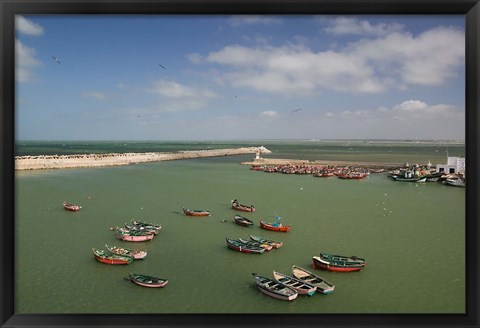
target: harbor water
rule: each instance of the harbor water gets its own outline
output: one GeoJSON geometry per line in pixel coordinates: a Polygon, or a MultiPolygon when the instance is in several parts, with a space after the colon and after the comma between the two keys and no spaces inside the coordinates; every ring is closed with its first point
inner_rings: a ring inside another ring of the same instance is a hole
{"type": "MultiPolygon", "coordinates": [[[[252,171],[240,162],[252,160],[252,155],[148,163],[116,167],[48,170],[16,172],[15,184],[15,313],[363,313],[465,313],[465,189],[431,183],[395,182],[384,173],[372,174],[361,181],[252,171]],[[277,300],[259,293],[251,273],[271,277],[273,270],[289,274],[294,264],[312,271],[336,285],[334,292],[328,295],[317,293],[310,297],[301,296],[291,302],[277,300]],[[366,267],[360,272],[340,273],[312,269],[312,256],[318,256],[320,252],[358,256],[367,259],[366,267]],[[122,225],[132,219],[161,224],[163,229],[152,241],[137,243],[119,241],[110,229],[122,225]],[[106,265],[95,260],[91,248],[104,248],[105,244],[148,250],[147,258],[128,265],[106,265]],[[283,241],[285,246],[260,255],[239,253],[227,248],[225,238],[247,238],[250,234],[283,241]],[[131,271],[169,279],[165,288],[143,288],[125,280],[131,271]],[[240,203],[255,206],[257,212],[241,214],[255,222],[255,226],[247,228],[234,223],[230,201],[236,197],[240,203]],[[292,224],[292,231],[285,233],[260,230],[259,220],[273,221],[278,215],[284,224],[292,224]],[[187,217],[182,212],[182,207],[211,210],[210,217],[187,217]],[[66,212],[62,206],[64,200],[81,205],[80,212],[66,212]]],[[[426,161],[445,163],[447,146],[451,156],[464,156],[463,146],[356,145],[343,142],[335,148],[306,146],[279,142],[265,146],[274,152],[269,157],[402,162],[426,161]]],[[[44,154],[48,152],[49,144],[42,146],[44,154]]]]}

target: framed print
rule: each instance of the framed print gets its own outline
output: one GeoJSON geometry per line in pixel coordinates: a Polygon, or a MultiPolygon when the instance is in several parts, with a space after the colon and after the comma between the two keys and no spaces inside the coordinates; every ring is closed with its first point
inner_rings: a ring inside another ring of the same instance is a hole
{"type": "Polygon", "coordinates": [[[478,325],[478,156],[479,1],[374,1],[211,1],[82,2],[21,0],[2,2],[2,162],[2,327],[27,326],[357,326],[439,325],[470,327],[478,325]]]}

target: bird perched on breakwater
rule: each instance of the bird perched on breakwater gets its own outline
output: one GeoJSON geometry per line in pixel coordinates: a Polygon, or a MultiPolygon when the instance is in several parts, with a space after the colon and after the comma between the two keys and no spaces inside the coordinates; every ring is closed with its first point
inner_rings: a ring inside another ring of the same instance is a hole
{"type": "Polygon", "coordinates": [[[51,56],[54,62],[55,62],[59,64],[60,64],[60,63],[59,59],[53,56],[51,56]]]}

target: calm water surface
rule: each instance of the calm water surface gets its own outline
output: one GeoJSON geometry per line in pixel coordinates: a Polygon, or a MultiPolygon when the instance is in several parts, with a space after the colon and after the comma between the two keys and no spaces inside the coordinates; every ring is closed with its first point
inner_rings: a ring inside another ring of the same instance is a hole
{"type": "Polygon", "coordinates": [[[449,187],[436,183],[397,183],[383,174],[374,174],[360,181],[255,172],[238,163],[251,159],[251,155],[230,157],[151,163],[120,167],[20,172],[16,173],[16,269],[16,313],[370,313],[463,313],[465,309],[465,189],[449,187]],[[316,294],[311,297],[298,297],[294,302],[282,302],[261,294],[254,284],[251,272],[271,277],[273,270],[290,274],[293,263],[311,269],[312,257],[322,252],[361,256],[367,258],[367,266],[361,272],[339,273],[314,270],[337,286],[331,295],[316,294]],[[162,224],[163,229],[151,242],[130,243],[117,240],[110,228],[129,222],[133,218],[162,224]],[[148,249],[148,256],[127,266],[106,265],[95,261],[91,248],[103,248],[105,243],[132,248],[148,249]],[[249,233],[283,241],[284,247],[259,255],[239,253],[226,248],[225,237],[248,237],[249,233]],[[142,288],[124,280],[130,271],[168,278],[169,283],[164,289],[142,288]],[[247,229],[232,222],[235,211],[230,208],[230,200],[235,198],[246,204],[254,204],[257,212],[245,215],[257,225],[247,229]],[[284,223],[294,225],[290,233],[270,232],[259,228],[260,219],[272,220],[277,215],[282,216],[284,223]],[[192,218],[180,214],[183,206],[196,209],[207,208],[213,214],[208,218],[192,218]],[[65,211],[61,205],[64,199],[84,206],[76,213],[65,211]]]}

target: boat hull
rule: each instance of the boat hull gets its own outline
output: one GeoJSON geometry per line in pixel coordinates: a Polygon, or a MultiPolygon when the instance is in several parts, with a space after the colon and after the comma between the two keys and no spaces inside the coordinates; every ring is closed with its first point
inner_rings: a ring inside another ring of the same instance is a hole
{"type": "Polygon", "coordinates": [[[288,232],[291,230],[291,226],[290,225],[286,226],[282,226],[280,227],[274,226],[263,221],[260,221],[260,226],[261,228],[266,230],[284,232],[288,232]]]}
{"type": "Polygon", "coordinates": [[[149,241],[153,239],[155,235],[154,234],[142,235],[139,236],[122,234],[117,234],[117,238],[124,241],[134,242],[138,242],[149,241]]]}
{"type": "Polygon", "coordinates": [[[97,260],[102,263],[106,264],[117,265],[125,265],[130,263],[132,263],[126,260],[110,259],[98,256],[95,255],[96,260],[97,260]]]}
{"type": "Polygon", "coordinates": [[[208,211],[197,210],[193,210],[183,209],[184,214],[188,216],[202,217],[206,216],[210,216],[210,212],[208,211]]]}
{"type": "Polygon", "coordinates": [[[315,269],[319,269],[324,270],[335,272],[349,272],[358,271],[362,270],[365,267],[361,265],[349,266],[341,266],[324,262],[314,257],[313,260],[313,266],[315,269]]]}
{"type": "Polygon", "coordinates": [[[291,301],[297,298],[298,294],[294,294],[290,296],[285,296],[274,293],[263,287],[259,285],[257,285],[258,289],[264,294],[276,299],[288,301],[291,301]]]}
{"type": "Polygon", "coordinates": [[[230,249],[240,252],[244,253],[263,254],[265,250],[266,249],[261,248],[253,247],[240,242],[238,242],[228,239],[226,239],[227,247],[230,249]]]}
{"type": "Polygon", "coordinates": [[[160,288],[164,287],[168,284],[168,280],[166,280],[158,278],[154,278],[152,279],[156,279],[159,281],[156,283],[152,283],[154,282],[149,283],[138,280],[136,278],[133,274],[130,274],[129,277],[130,281],[140,286],[151,288],[160,288]]]}
{"type": "Polygon", "coordinates": [[[294,289],[298,294],[311,296],[315,293],[317,288],[314,286],[306,283],[300,280],[274,271],[273,276],[276,281],[285,285],[292,289],[294,289]]]}
{"type": "Polygon", "coordinates": [[[293,264],[292,269],[292,273],[294,277],[300,280],[308,283],[312,285],[317,287],[317,292],[327,295],[334,291],[335,285],[327,281],[321,277],[312,273],[311,272],[293,264]]]}

